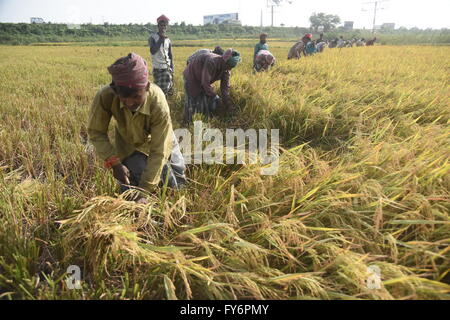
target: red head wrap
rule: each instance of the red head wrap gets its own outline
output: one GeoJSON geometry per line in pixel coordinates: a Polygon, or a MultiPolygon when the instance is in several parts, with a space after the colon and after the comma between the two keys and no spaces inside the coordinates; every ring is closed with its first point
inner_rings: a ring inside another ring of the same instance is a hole
{"type": "Polygon", "coordinates": [[[169,22],[170,20],[169,18],[164,15],[162,15],[158,18],[157,19],[157,23],[161,22],[159,21],[164,21],[169,22]]]}
{"type": "Polygon", "coordinates": [[[138,89],[142,88],[146,88],[148,84],[148,70],[146,61],[141,57],[135,53],[131,53],[126,57],[120,59],[114,64],[107,68],[109,72],[112,76],[112,79],[115,85],[138,89]]]}

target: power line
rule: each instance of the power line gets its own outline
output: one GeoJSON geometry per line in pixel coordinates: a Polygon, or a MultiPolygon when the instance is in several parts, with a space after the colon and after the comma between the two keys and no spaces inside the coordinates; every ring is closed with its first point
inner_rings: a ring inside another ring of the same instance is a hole
{"type": "Polygon", "coordinates": [[[388,2],[390,0],[378,0],[376,1],[366,2],[362,4],[373,4],[374,6],[373,23],[373,27],[372,32],[374,35],[375,31],[376,19],[377,15],[377,11],[385,9],[383,8],[382,8],[378,5],[384,2],[388,2]]]}
{"type": "Polygon", "coordinates": [[[275,7],[279,7],[285,2],[289,3],[287,4],[292,4],[293,2],[293,0],[267,0],[267,7],[271,9],[271,24],[272,28],[274,25],[274,21],[275,7]]]}

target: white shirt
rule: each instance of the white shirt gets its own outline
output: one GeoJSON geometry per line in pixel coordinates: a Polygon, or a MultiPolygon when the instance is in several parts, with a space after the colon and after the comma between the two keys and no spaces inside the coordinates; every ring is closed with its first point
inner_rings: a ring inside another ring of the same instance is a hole
{"type": "MultiPolygon", "coordinates": [[[[154,54],[152,56],[153,69],[170,69],[171,67],[171,60],[169,56],[169,50],[171,46],[171,42],[169,38],[165,38],[167,39],[164,39],[164,43],[160,46],[159,50],[154,54]]],[[[155,45],[160,39],[160,37],[158,33],[154,33],[150,36],[149,41],[149,45],[153,44],[152,43],[152,41],[155,45]]]]}

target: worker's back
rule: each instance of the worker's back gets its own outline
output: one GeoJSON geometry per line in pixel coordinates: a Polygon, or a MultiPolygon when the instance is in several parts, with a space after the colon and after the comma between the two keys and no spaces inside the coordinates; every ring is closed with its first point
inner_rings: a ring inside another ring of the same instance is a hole
{"type": "Polygon", "coordinates": [[[301,53],[305,48],[304,42],[301,40],[292,46],[288,54],[288,59],[296,58],[300,58],[301,54],[301,53]]]}

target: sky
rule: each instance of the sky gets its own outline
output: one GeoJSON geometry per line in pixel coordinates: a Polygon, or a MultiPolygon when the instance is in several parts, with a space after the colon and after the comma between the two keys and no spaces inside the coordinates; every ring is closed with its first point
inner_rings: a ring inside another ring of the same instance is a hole
{"type": "MultiPolygon", "coordinates": [[[[179,22],[196,25],[203,24],[203,15],[239,12],[241,22],[245,25],[259,26],[261,22],[261,11],[263,15],[263,25],[267,26],[271,24],[271,17],[270,10],[267,6],[268,0],[170,0],[157,1],[153,0],[0,0],[0,22],[30,22],[30,17],[42,17],[46,22],[71,23],[87,23],[100,24],[106,22],[117,24],[142,23],[155,22],[156,18],[162,14],[168,15],[172,23],[179,22]]],[[[322,12],[339,15],[342,21],[354,21],[354,28],[372,28],[374,4],[365,4],[374,0],[290,0],[285,2],[279,7],[275,9],[274,25],[278,26],[282,23],[287,26],[308,27],[311,14],[315,12],[322,12]]],[[[380,2],[376,24],[389,23],[396,23],[396,27],[441,28],[450,28],[450,0],[392,0],[380,2]]]]}

